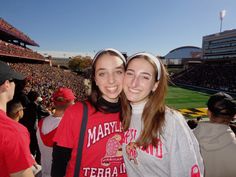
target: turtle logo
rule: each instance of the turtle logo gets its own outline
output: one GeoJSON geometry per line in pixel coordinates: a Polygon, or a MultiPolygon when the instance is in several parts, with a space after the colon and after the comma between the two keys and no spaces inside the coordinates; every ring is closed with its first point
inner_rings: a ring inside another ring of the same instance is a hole
{"type": "Polygon", "coordinates": [[[106,148],[106,155],[102,158],[101,162],[103,166],[109,166],[111,162],[112,163],[121,163],[119,162],[123,161],[122,151],[122,147],[120,142],[122,138],[121,137],[120,135],[115,135],[107,141],[106,148]]]}

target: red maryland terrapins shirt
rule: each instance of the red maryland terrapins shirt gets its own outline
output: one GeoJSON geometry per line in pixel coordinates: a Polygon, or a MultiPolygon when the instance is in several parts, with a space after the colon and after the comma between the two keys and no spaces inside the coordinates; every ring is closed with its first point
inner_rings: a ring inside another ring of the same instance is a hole
{"type": "MultiPolygon", "coordinates": [[[[120,176],[122,177],[127,176],[126,173],[124,161],[122,156],[122,152],[121,145],[123,137],[123,133],[121,127],[121,123],[119,119],[119,113],[104,113],[96,111],[88,102],[86,102],[88,107],[88,119],[87,126],[84,139],[84,143],[82,155],[82,159],[80,171],[80,176],[98,176],[103,177],[116,176],[120,176]]],[[[83,112],[83,104],[79,102],[74,105],[68,108],[65,113],[61,121],[56,133],[54,140],[57,144],[59,146],[71,148],[72,150],[71,158],[67,167],[66,177],[72,177],[74,174],[74,170],[75,166],[79,135],[83,112]]]]}

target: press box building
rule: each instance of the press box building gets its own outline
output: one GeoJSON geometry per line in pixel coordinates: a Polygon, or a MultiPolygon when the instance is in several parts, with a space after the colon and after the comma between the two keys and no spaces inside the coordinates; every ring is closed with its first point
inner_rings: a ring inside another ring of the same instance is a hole
{"type": "Polygon", "coordinates": [[[232,29],[234,30],[229,30],[222,32],[209,35],[205,36],[203,36],[202,45],[202,51],[203,59],[210,60],[229,60],[236,59],[236,29],[232,29]]]}

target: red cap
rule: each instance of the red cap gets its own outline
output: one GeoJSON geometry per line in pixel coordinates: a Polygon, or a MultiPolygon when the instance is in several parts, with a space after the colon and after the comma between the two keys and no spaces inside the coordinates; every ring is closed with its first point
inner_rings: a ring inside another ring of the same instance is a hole
{"type": "Polygon", "coordinates": [[[53,93],[52,97],[52,101],[53,101],[55,105],[62,105],[74,100],[75,98],[74,94],[72,90],[68,88],[59,88],[58,90],[53,93]]]}

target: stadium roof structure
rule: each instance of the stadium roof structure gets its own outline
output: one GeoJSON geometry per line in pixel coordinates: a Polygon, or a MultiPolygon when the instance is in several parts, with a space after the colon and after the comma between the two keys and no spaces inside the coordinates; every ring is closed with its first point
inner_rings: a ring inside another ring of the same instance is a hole
{"type": "Polygon", "coordinates": [[[16,40],[23,43],[29,45],[36,46],[40,47],[39,46],[36,42],[31,39],[26,35],[22,32],[17,29],[8,23],[2,18],[0,16],[0,34],[1,38],[9,39],[12,40],[16,40]]]}
{"type": "Polygon", "coordinates": [[[192,58],[199,58],[201,57],[202,49],[198,47],[194,46],[181,46],[183,47],[179,47],[170,51],[166,56],[165,54],[165,59],[175,59],[192,58]]]}

